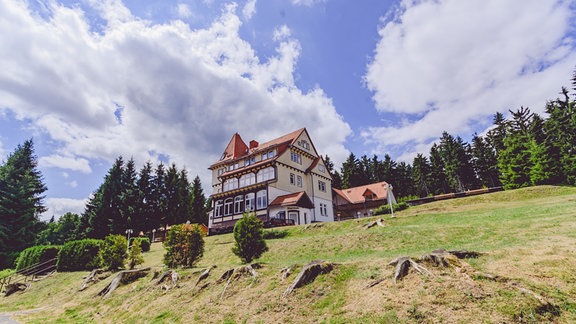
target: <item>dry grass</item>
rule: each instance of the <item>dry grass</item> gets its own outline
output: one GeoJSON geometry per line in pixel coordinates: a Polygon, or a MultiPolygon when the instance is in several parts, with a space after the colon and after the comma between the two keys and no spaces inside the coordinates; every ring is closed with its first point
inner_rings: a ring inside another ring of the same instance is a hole
{"type": "MultiPolygon", "coordinates": [[[[205,256],[196,268],[180,270],[181,279],[179,288],[163,290],[147,277],[117,289],[108,300],[93,296],[110,281],[104,280],[79,293],[83,273],[58,273],[47,279],[34,283],[28,291],[0,299],[0,312],[15,312],[37,308],[35,312],[14,314],[18,321],[36,323],[56,322],[155,323],[190,322],[207,323],[389,323],[400,322],[449,323],[531,323],[550,322],[567,323],[576,322],[576,253],[576,188],[546,186],[491,194],[428,204],[397,213],[395,220],[385,219],[386,227],[361,228],[369,219],[355,220],[325,225],[319,228],[291,227],[287,238],[267,241],[271,250],[262,257],[257,279],[244,275],[227,284],[217,280],[226,270],[240,266],[239,260],[231,253],[232,235],[207,237],[205,256]],[[415,258],[436,248],[476,250],[487,254],[476,259],[468,259],[460,268],[429,268],[434,276],[425,276],[412,272],[395,286],[392,279],[394,268],[386,264],[394,258],[403,255],[415,258]],[[338,263],[334,270],[286,297],[281,296],[302,266],[315,258],[338,263]],[[201,271],[216,264],[202,289],[194,286],[201,271]],[[280,269],[296,263],[292,276],[283,282],[280,269]],[[379,277],[385,279],[370,289],[365,287],[379,277]],[[499,280],[491,280],[480,274],[492,274],[499,280]]],[[[162,267],[163,250],[161,244],[153,244],[143,266],[162,267]]]]}

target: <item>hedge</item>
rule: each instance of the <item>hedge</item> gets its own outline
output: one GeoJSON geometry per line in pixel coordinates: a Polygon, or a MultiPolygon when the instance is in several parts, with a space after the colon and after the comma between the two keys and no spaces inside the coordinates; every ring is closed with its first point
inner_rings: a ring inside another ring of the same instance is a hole
{"type": "MultiPolygon", "coordinates": [[[[16,271],[20,271],[40,263],[43,263],[52,259],[56,258],[61,247],[62,246],[48,245],[41,245],[37,246],[34,246],[26,249],[21,252],[16,262],[16,271]]],[[[33,271],[41,270],[40,269],[33,269],[33,271]]]]}
{"type": "Polygon", "coordinates": [[[78,271],[91,270],[101,266],[101,259],[99,255],[100,250],[104,244],[103,240],[93,239],[85,239],[83,240],[71,241],[64,244],[60,250],[58,255],[57,270],[62,272],[69,271],[78,271]]]}

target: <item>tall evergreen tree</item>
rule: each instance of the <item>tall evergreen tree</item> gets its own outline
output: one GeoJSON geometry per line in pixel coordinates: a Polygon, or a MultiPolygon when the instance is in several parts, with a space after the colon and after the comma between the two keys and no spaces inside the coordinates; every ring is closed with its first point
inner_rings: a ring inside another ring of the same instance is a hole
{"type": "Polygon", "coordinates": [[[34,153],[33,140],[26,140],[23,145],[18,145],[15,151],[9,155],[5,163],[0,166],[0,268],[5,268],[11,266],[17,253],[22,250],[33,245],[37,234],[42,228],[39,217],[46,209],[43,202],[43,193],[47,190],[41,172],[37,170],[37,158],[34,153]]]}
{"type": "Polygon", "coordinates": [[[431,174],[432,170],[427,158],[422,154],[418,153],[413,161],[412,168],[412,177],[414,182],[416,194],[420,197],[424,197],[431,194],[431,174]]]}
{"type": "Polygon", "coordinates": [[[332,178],[332,188],[336,188],[338,189],[342,188],[342,178],[339,172],[334,168],[334,164],[331,160],[327,154],[324,158],[324,162],[328,171],[332,178]]]}
{"type": "Polygon", "coordinates": [[[478,177],[481,185],[487,187],[493,187],[500,186],[497,157],[495,150],[491,147],[485,139],[475,133],[472,140],[471,150],[473,166],[478,177]]]}
{"type": "Polygon", "coordinates": [[[530,133],[530,126],[532,114],[528,108],[522,107],[515,111],[511,111],[512,119],[509,123],[507,134],[504,140],[504,149],[499,152],[498,157],[498,167],[500,171],[500,179],[505,189],[512,189],[531,185],[530,172],[532,165],[532,161],[530,151],[530,144],[533,139],[530,133]]]}
{"type": "Polygon", "coordinates": [[[194,179],[192,183],[192,188],[191,192],[192,204],[191,221],[194,223],[208,225],[208,214],[206,208],[206,198],[203,192],[201,181],[198,174],[194,179]]]}
{"type": "Polygon", "coordinates": [[[136,217],[139,194],[137,184],[137,177],[135,163],[132,157],[126,164],[122,172],[121,179],[120,210],[121,218],[126,228],[135,229],[135,227],[139,227],[136,222],[137,215],[136,217]]]}
{"type": "Polygon", "coordinates": [[[153,173],[152,163],[149,161],[139,170],[138,178],[136,183],[137,187],[138,197],[135,209],[136,211],[135,216],[136,220],[132,223],[136,224],[137,229],[147,232],[155,228],[153,223],[153,185],[152,181],[153,173]]]}
{"type": "Polygon", "coordinates": [[[359,186],[363,184],[362,179],[362,175],[363,171],[361,170],[360,163],[353,153],[350,153],[347,159],[342,165],[341,171],[342,179],[342,188],[344,189],[359,186]]]}
{"type": "Polygon", "coordinates": [[[444,164],[437,144],[433,144],[430,150],[430,156],[431,178],[432,190],[433,194],[440,194],[449,192],[448,182],[444,168],[444,164]]]}
{"type": "Polygon", "coordinates": [[[156,228],[168,225],[167,212],[167,203],[166,176],[165,166],[161,163],[156,167],[152,181],[152,201],[148,202],[151,204],[152,210],[151,224],[156,228]]]}

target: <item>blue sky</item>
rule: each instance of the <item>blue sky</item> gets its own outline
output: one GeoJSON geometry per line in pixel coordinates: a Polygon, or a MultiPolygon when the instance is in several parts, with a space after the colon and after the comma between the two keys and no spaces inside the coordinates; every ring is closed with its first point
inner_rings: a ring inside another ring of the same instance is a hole
{"type": "Polygon", "coordinates": [[[208,168],[221,154],[230,137],[237,131],[247,143],[252,139],[262,142],[306,126],[320,154],[328,154],[338,165],[352,152],[357,155],[389,154],[395,159],[410,162],[418,151],[426,154],[444,130],[468,140],[473,133],[481,133],[490,127],[492,114],[525,106],[542,113],[547,100],[555,99],[562,86],[568,86],[576,64],[575,1],[531,0],[392,0],[267,0],[229,1],[209,0],[187,1],[32,1],[0,0],[0,143],[0,159],[4,159],[19,144],[32,137],[48,189],[46,200],[49,210],[44,218],[70,211],[81,213],[86,199],[99,186],[115,157],[134,158],[140,168],[145,161],[174,163],[201,177],[207,194],[211,194],[208,168]]]}

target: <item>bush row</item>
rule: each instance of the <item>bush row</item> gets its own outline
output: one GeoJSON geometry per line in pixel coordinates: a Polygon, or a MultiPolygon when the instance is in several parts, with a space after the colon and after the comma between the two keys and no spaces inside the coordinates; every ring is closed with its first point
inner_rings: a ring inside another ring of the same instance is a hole
{"type": "MultiPolygon", "coordinates": [[[[50,266],[50,264],[47,264],[38,268],[28,269],[32,266],[40,263],[44,263],[48,261],[56,258],[61,247],[59,246],[41,245],[31,247],[24,250],[20,253],[16,261],[16,271],[22,272],[24,274],[31,274],[41,270],[50,266]]],[[[46,270],[49,271],[54,270],[52,269],[54,268],[46,270]]]]}
{"type": "MultiPolygon", "coordinates": [[[[375,209],[373,214],[374,216],[379,215],[387,214],[391,214],[390,204],[386,204],[379,207],[375,209]]],[[[405,202],[400,202],[392,205],[394,211],[399,211],[407,209],[410,206],[405,202]]]]}

